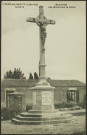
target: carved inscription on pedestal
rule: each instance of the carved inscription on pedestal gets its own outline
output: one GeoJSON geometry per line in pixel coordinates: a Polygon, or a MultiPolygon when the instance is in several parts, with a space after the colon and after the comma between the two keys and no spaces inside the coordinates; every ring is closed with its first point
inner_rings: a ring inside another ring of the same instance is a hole
{"type": "Polygon", "coordinates": [[[49,91],[43,91],[42,94],[42,105],[51,105],[51,92],[49,91]]]}

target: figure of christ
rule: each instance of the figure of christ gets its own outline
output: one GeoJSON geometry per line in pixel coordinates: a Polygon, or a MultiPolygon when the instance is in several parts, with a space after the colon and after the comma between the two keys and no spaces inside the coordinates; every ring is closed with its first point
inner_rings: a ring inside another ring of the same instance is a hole
{"type": "Polygon", "coordinates": [[[41,22],[39,22],[35,19],[36,24],[40,27],[40,32],[41,30],[40,37],[42,42],[42,46],[43,50],[45,50],[44,43],[45,45],[46,36],[47,38],[46,28],[47,24],[45,22],[45,24],[41,22]]]}

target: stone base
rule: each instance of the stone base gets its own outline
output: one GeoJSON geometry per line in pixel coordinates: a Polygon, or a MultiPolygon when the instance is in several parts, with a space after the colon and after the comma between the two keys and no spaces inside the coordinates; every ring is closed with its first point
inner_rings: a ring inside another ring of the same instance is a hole
{"type": "Polygon", "coordinates": [[[46,124],[57,124],[55,123],[62,122],[64,119],[66,123],[66,118],[68,115],[66,114],[65,116],[61,115],[58,111],[57,114],[54,109],[54,87],[50,86],[50,84],[44,79],[40,79],[40,80],[36,85],[36,86],[31,88],[31,89],[33,93],[33,103],[32,110],[27,111],[29,112],[22,113],[18,116],[15,117],[17,118],[13,118],[12,121],[13,123],[18,124],[27,124],[31,125],[46,124]]]}
{"type": "Polygon", "coordinates": [[[22,124],[26,125],[24,124],[28,125],[32,125],[47,124],[54,124],[63,123],[61,122],[65,123],[71,121],[72,118],[71,115],[64,112],[57,112],[54,110],[53,112],[47,111],[45,111],[41,112],[43,111],[30,110],[29,112],[21,113],[20,115],[16,116],[17,117],[12,119],[12,123],[17,124],[24,125],[22,124]]]}
{"type": "Polygon", "coordinates": [[[57,124],[62,122],[64,123],[65,121],[65,123],[70,121],[71,119],[71,115],[66,113],[58,112],[58,110],[54,110],[54,87],[51,87],[47,82],[47,86],[45,82],[45,84],[41,84],[39,81],[39,85],[35,85],[37,86],[31,88],[33,93],[33,103],[32,110],[30,110],[27,112],[22,113],[14,118],[12,119],[12,123],[16,124],[33,125],[48,124],[57,124]]]}
{"type": "Polygon", "coordinates": [[[50,84],[45,80],[40,80],[36,85],[36,86],[31,88],[31,89],[33,93],[33,107],[32,105],[33,110],[43,110],[41,111],[49,110],[53,110],[54,108],[54,87],[50,86],[50,84]]]}
{"type": "Polygon", "coordinates": [[[40,111],[50,110],[50,111],[54,109],[54,90],[49,88],[49,89],[43,87],[43,90],[41,86],[40,90],[39,87],[37,90],[35,86],[32,90],[33,94],[33,104],[32,109],[35,110],[42,110],[40,111]]]}
{"type": "Polygon", "coordinates": [[[32,109],[35,110],[42,110],[40,111],[49,110],[50,111],[54,109],[54,106],[50,105],[43,105],[37,106],[39,105],[33,105],[32,109]]]}

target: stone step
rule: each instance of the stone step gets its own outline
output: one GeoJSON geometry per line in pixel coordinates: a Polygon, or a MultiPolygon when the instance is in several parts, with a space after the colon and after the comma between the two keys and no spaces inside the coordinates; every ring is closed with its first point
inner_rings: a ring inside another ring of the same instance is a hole
{"type": "Polygon", "coordinates": [[[62,122],[65,123],[71,121],[71,118],[72,120],[71,114],[68,114],[63,112],[63,113],[61,112],[53,113],[54,112],[46,113],[43,112],[42,114],[39,110],[38,114],[37,111],[33,111],[29,112],[24,112],[12,119],[12,123],[17,124],[23,124],[32,125],[47,124],[57,124],[62,122]]]}
{"type": "Polygon", "coordinates": [[[60,116],[64,117],[63,116],[65,117],[66,116],[67,118],[67,114],[69,116],[71,114],[57,112],[57,113],[52,112],[48,113],[43,113],[45,112],[41,113],[38,113],[28,112],[24,112],[20,114],[20,116],[25,117],[44,117],[42,118],[47,117],[55,117],[53,116],[58,117],[62,117],[60,116]]]}
{"type": "Polygon", "coordinates": [[[38,110],[28,110],[28,113],[42,113],[44,111],[38,110]]]}
{"type": "MultiPolygon", "coordinates": [[[[49,110],[45,111],[39,110],[28,110],[28,113],[50,113],[50,111],[49,110]]],[[[52,111],[51,112],[51,113],[55,113],[59,111],[55,109],[52,111]]]]}
{"type": "Polygon", "coordinates": [[[31,121],[19,120],[15,118],[13,118],[12,121],[12,123],[22,125],[26,125],[24,124],[29,125],[35,125],[48,124],[55,124],[62,123],[66,123],[71,121],[71,119],[61,120],[54,120],[40,121],[31,121]]]}
{"type": "Polygon", "coordinates": [[[20,120],[33,121],[40,121],[44,118],[40,117],[26,117],[19,115],[15,117],[17,118],[16,119],[20,120]]]}
{"type": "Polygon", "coordinates": [[[15,117],[17,118],[16,119],[20,120],[33,121],[39,121],[52,120],[61,120],[62,119],[63,120],[68,118],[66,117],[70,118],[72,116],[70,115],[58,117],[53,116],[55,117],[24,117],[20,115],[19,115],[15,117]]]}
{"type": "Polygon", "coordinates": [[[42,117],[42,113],[21,113],[20,115],[24,117],[42,117]]]}
{"type": "Polygon", "coordinates": [[[29,125],[37,125],[42,124],[42,121],[31,121],[19,120],[15,118],[14,118],[11,120],[13,124],[26,125],[24,124],[29,125]]]}

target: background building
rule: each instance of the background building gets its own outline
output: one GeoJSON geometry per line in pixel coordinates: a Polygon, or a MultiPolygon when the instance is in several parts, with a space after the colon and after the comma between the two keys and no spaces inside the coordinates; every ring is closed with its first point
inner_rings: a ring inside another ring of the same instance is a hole
{"type": "MultiPolygon", "coordinates": [[[[70,101],[76,102],[79,103],[83,103],[86,98],[86,87],[85,83],[81,82],[77,80],[54,80],[48,79],[47,81],[49,82],[51,86],[55,87],[54,92],[54,104],[56,105],[60,103],[64,103],[64,102],[66,103],[70,101]]],[[[7,98],[9,93],[19,92],[24,94],[25,100],[26,107],[28,105],[32,105],[33,98],[32,91],[30,88],[33,86],[35,86],[36,82],[38,82],[38,80],[30,80],[22,79],[24,80],[18,79],[6,79],[1,81],[1,101],[3,106],[8,106],[5,104],[9,104],[7,102],[7,98]]]]}

